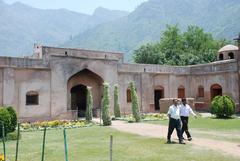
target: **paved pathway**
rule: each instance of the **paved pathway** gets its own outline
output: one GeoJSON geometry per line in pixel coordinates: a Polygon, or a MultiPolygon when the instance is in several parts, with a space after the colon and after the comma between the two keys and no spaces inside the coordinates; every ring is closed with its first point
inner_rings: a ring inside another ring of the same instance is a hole
{"type": "MultiPolygon", "coordinates": [[[[134,134],[138,134],[138,135],[151,137],[158,138],[166,138],[167,132],[168,127],[163,125],[156,125],[144,123],[129,123],[122,121],[112,121],[112,125],[111,127],[120,131],[121,131],[134,134]]],[[[197,137],[199,138],[193,138],[193,141],[187,143],[188,145],[188,143],[206,148],[217,151],[221,151],[224,153],[228,154],[233,155],[240,158],[240,143],[233,143],[225,141],[220,141],[209,139],[201,138],[197,137]]],[[[175,137],[177,136],[175,130],[172,136],[173,138],[173,140],[178,138],[175,137]]],[[[98,122],[100,120],[94,120],[98,122]]]]}

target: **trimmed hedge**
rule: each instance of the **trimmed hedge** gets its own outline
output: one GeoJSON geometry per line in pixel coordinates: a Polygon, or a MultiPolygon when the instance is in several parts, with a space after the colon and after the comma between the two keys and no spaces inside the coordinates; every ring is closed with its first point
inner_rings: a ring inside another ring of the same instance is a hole
{"type": "Polygon", "coordinates": [[[8,132],[14,132],[17,126],[17,115],[14,109],[12,108],[14,107],[9,106],[11,107],[7,107],[7,109],[9,113],[11,118],[10,121],[11,122],[10,125],[10,130],[9,128],[10,131],[8,132]]]}
{"type": "Polygon", "coordinates": [[[17,124],[17,116],[15,110],[11,107],[0,107],[0,138],[2,138],[2,122],[4,122],[5,134],[6,137],[8,133],[13,132],[15,131],[17,124]]]}
{"type": "Polygon", "coordinates": [[[234,114],[235,110],[235,104],[232,98],[228,96],[224,95],[225,96],[218,96],[214,97],[214,98],[211,104],[211,113],[216,115],[216,117],[221,118],[228,118],[232,116],[234,114]]]}
{"type": "Polygon", "coordinates": [[[102,84],[104,85],[103,93],[102,104],[103,108],[102,106],[102,116],[103,124],[104,126],[108,126],[111,125],[111,121],[109,109],[110,104],[109,93],[109,84],[107,83],[102,84]]]}
{"type": "Polygon", "coordinates": [[[132,102],[132,113],[134,118],[136,122],[140,122],[141,120],[139,109],[138,99],[135,85],[133,81],[131,82],[130,83],[131,94],[132,102]]]}
{"type": "Polygon", "coordinates": [[[11,127],[11,117],[7,109],[5,108],[0,108],[0,138],[1,138],[3,137],[2,132],[2,122],[4,123],[5,133],[5,137],[6,135],[6,134],[10,132],[11,130],[10,131],[11,127]]]}
{"type": "Polygon", "coordinates": [[[92,115],[93,104],[92,89],[91,87],[87,87],[87,101],[86,116],[86,121],[92,121],[93,113],[92,115]]]}
{"type": "Polygon", "coordinates": [[[118,85],[115,85],[114,88],[114,116],[118,118],[121,117],[120,107],[119,100],[119,92],[118,85]]]}

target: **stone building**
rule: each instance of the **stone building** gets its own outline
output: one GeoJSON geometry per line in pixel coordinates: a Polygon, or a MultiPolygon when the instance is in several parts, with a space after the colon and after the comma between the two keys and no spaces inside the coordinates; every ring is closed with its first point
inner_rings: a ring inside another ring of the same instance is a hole
{"type": "Polygon", "coordinates": [[[225,94],[231,96],[235,101],[238,107],[239,101],[239,80],[240,76],[239,63],[239,54],[238,47],[232,45],[228,45],[220,49],[218,55],[218,61],[208,64],[188,66],[184,67],[123,63],[123,54],[119,53],[96,51],[79,49],[59,48],[35,45],[35,50],[33,56],[26,58],[0,57],[0,90],[2,94],[0,96],[0,105],[5,106],[13,106],[17,111],[19,118],[26,120],[32,120],[60,118],[73,118],[77,116],[83,116],[86,108],[86,87],[91,85],[93,94],[94,114],[100,113],[103,83],[107,81],[110,85],[111,109],[113,108],[113,92],[114,84],[119,84],[121,112],[126,114],[131,112],[131,97],[128,82],[135,81],[139,98],[140,111],[145,112],[158,112],[161,107],[161,103],[159,106],[159,99],[167,98],[184,97],[193,98],[196,110],[208,110],[210,102],[214,96],[225,94]]]}

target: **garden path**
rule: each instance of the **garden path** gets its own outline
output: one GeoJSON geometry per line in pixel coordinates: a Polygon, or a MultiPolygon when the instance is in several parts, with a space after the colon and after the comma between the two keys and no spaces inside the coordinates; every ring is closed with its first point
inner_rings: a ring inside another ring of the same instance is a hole
{"type": "MultiPolygon", "coordinates": [[[[158,138],[166,138],[168,127],[164,125],[156,125],[144,123],[129,123],[122,121],[112,121],[112,125],[111,127],[117,130],[129,133],[136,134],[143,136],[158,138]]],[[[235,157],[240,157],[240,143],[234,143],[225,141],[221,141],[197,137],[198,138],[192,138],[194,139],[190,142],[186,141],[187,144],[191,144],[195,145],[212,150],[232,155],[237,156],[235,157]]],[[[172,136],[174,138],[172,139],[177,141],[176,132],[175,130],[172,136]]],[[[100,120],[94,120],[98,122],[100,120]]]]}

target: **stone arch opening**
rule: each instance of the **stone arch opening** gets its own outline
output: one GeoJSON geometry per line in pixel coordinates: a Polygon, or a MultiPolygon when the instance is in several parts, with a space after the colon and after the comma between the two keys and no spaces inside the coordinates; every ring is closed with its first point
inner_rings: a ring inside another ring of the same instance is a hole
{"type": "Polygon", "coordinates": [[[84,117],[85,115],[86,108],[86,104],[87,86],[88,86],[92,87],[93,103],[93,114],[96,115],[97,110],[101,108],[101,103],[103,87],[103,80],[100,76],[93,72],[87,69],[84,69],[70,77],[68,81],[67,88],[68,94],[68,110],[72,110],[77,112],[79,117],[84,117]]]}
{"type": "Polygon", "coordinates": [[[81,85],[77,85],[71,88],[71,109],[74,110],[78,111],[78,117],[85,117],[86,107],[86,103],[87,99],[86,97],[87,91],[87,87],[85,85],[79,84],[81,85]]]}
{"type": "Polygon", "coordinates": [[[178,98],[185,98],[185,87],[181,85],[181,86],[178,87],[178,98]]]}
{"type": "Polygon", "coordinates": [[[229,53],[228,54],[229,59],[234,59],[234,53],[231,52],[229,53]]]}
{"type": "Polygon", "coordinates": [[[215,97],[220,95],[221,97],[222,93],[222,87],[218,84],[213,84],[210,89],[211,91],[211,100],[215,97]]]}
{"type": "Polygon", "coordinates": [[[219,60],[223,60],[224,58],[224,57],[223,53],[220,53],[219,56],[219,60]]]}
{"type": "Polygon", "coordinates": [[[196,95],[200,98],[203,98],[204,96],[204,88],[201,84],[199,87],[198,85],[198,95],[196,95]]]}
{"type": "Polygon", "coordinates": [[[159,86],[155,88],[154,91],[154,102],[155,110],[160,110],[160,105],[159,100],[162,98],[164,98],[164,87],[160,86],[159,86]]]}

